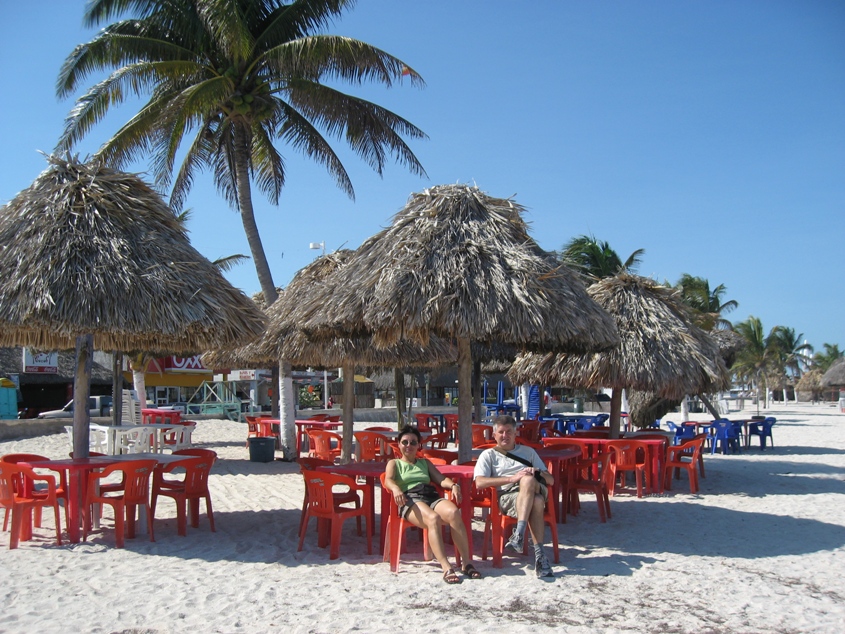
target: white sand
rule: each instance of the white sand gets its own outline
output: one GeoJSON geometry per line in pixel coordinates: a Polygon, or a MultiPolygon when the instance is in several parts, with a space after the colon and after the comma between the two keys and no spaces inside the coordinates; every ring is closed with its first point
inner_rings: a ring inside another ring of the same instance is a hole
{"type": "MultiPolygon", "coordinates": [[[[506,555],[503,570],[476,560],[486,578],[451,587],[443,583],[437,565],[421,563],[421,546],[414,536],[397,576],[377,554],[368,555],[350,520],[344,530],[340,561],[329,562],[327,550],[317,548],[313,522],[302,553],[295,552],[303,488],[296,464],[249,462],[244,444],[245,426],[225,421],[201,421],[194,436],[199,445],[214,449],[220,456],[211,480],[217,532],[211,534],[204,514],[199,529],[188,529],[188,537],[177,537],[172,500],[160,500],[154,544],[141,536],[116,549],[110,520],[84,544],[56,546],[50,534],[51,519],[16,551],[8,551],[8,533],[3,533],[0,548],[0,632],[393,632],[405,626],[411,631],[562,632],[845,632],[845,416],[831,405],[790,405],[764,412],[779,418],[773,432],[776,446],[761,453],[757,447],[737,456],[708,456],[700,495],[690,495],[686,477],[667,495],[638,499],[626,492],[612,499],[613,519],[601,525],[593,498],[583,495],[581,514],[560,527],[561,561],[552,584],[536,579],[527,559],[506,555]]],[[[36,452],[57,458],[68,454],[66,434],[0,443],[0,453],[36,452]]],[[[475,552],[480,553],[482,524],[475,521],[475,552]]]]}

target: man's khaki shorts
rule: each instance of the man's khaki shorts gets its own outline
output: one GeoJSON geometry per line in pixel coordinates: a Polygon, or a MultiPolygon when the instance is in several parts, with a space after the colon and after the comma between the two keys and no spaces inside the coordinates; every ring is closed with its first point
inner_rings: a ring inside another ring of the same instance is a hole
{"type": "MultiPolygon", "coordinates": [[[[515,483],[502,488],[498,496],[499,508],[502,513],[510,517],[517,518],[516,501],[519,491],[519,483],[515,483]]],[[[548,486],[539,482],[540,493],[545,503],[548,499],[548,486]]]]}

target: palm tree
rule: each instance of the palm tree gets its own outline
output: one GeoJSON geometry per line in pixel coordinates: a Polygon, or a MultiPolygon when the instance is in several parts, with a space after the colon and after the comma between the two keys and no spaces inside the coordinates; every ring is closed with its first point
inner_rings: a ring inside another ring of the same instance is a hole
{"type": "Polygon", "coordinates": [[[697,325],[703,329],[709,331],[716,328],[723,329],[731,329],[731,323],[723,318],[722,314],[738,308],[738,303],[734,300],[722,301],[727,289],[722,283],[711,290],[709,281],[705,278],[683,273],[675,286],[679,291],[684,302],[698,314],[697,325]]]}
{"type": "Polygon", "coordinates": [[[581,235],[570,240],[563,248],[560,258],[567,264],[580,272],[591,281],[614,276],[624,271],[635,272],[645,252],[645,249],[636,249],[623,263],[617,252],[610,247],[608,242],[598,240],[593,236],[581,235]]]}
{"type": "MultiPolygon", "coordinates": [[[[412,84],[424,86],[420,76],[400,60],[359,40],[317,33],[355,1],[344,0],[89,0],[84,16],[87,26],[99,25],[119,16],[130,16],[107,26],[90,42],[77,46],[62,66],[57,84],[59,97],[70,96],[92,71],[111,70],[111,74],[82,95],[69,115],[56,151],[68,151],[116,105],[132,94],[150,100],[98,150],[97,156],[118,167],[148,152],[152,154],[152,172],[160,189],[172,185],[170,204],[177,209],[183,204],[198,169],[210,167],[218,190],[239,210],[263,296],[271,305],[278,297],[255,220],[251,189],[253,182],[276,205],[285,180],[284,160],[274,143],[282,141],[325,166],[343,191],[354,197],[351,179],[324,135],[342,139],[380,174],[390,155],[416,173],[425,176],[425,171],[402,137],[425,138],[424,132],[389,110],[322,83],[340,80],[356,84],[371,80],[389,86],[407,76],[412,84]],[[174,166],[184,144],[184,157],[173,180],[174,166]]],[[[280,363],[286,451],[293,445],[293,394],[290,364],[280,363]]]]}
{"type": "Polygon", "coordinates": [[[845,355],[845,352],[839,350],[838,344],[823,343],[824,352],[816,352],[812,359],[814,367],[820,370],[822,374],[827,371],[834,362],[845,355]]]}
{"type": "Polygon", "coordinates": [[[747,320],[734,324],[734,330],[740,334],[745,340],[746,346],[737,354],[737,360],[732,369],[742,380],[753,382],[757,395],[758,413],[759,411],[760,389],[760,382],[763,381],[766,400],[765,406],[768,407],[768,378],[775,355],[774,333],[775,329],[766,336],[760,319],[751,315],[747,320]]]}
{"type": "MultiPolygon", "coordinates": [[[[802,343],[803,333],[796,335],[794,328],[776,326],[771,332],[773,351],[773,376],[780,382],[783,393],[784,403],[788,402],[786,388],[789,383],[795,384],[802,374],[802,366],[807,367],[811,361],[808,353],[812,353],[812,346],[807,343],[802,343]]],[[[797,390],[795,396],[797,403],[797,390]]]]}

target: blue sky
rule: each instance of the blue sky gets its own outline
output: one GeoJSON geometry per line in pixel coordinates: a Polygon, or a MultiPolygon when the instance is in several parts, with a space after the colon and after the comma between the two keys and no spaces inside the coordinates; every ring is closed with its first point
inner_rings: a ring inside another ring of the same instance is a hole
{"type": "MultiPolygon", "coordinates": [[[[731,321],[760,316],[767,331],[776,324],[792,327],[819,350],[825,341],[845,348],[845,269],[842,256],[845,236],[845,3],[819,0],[792,1],[506,2],[499,0],[362,0],[328,31],[365,40],[404,60],[424,77],[427,87],[351,87],[347,90],[388,107],[424,130],[430,138],[411,144],[429,174],[424,180],[391,163],[381,179],[339,143],[334,144],[353,179],[357,200],[347,199],[323,169],[284,147],[289,179],[278,208],[255,194],[257,218],[276,284],[284,287],[296,271],[318,255],[308,243],[325,241],[327,249],[353,248],[387,224],[413,191],[441,183],[470,182],[494,196],[511,197],[526,207],[534,238],[544,249],[558,249],[573,236],[591,234],[610,243],[624,258],[638,247],[646,250],[639,273],[674,283],[686,271],[727,287],[726,298],[740,302],[731,321]]],[[[61,64],[75,45],[91,39],[96,31],[82,28],[83,0],[4,2],[4,36],[0,41],[0,79],[5,90],[0,127],[0,204],[10,200],[46,167],[41,152],[53,149],[73,101],[57,101],[54,85],[61,64]]],[[[238,215],[227,206],[208,178],[198,179],[187,204],[195,212],[189,226],[193,245],[209,258],[249,252],[238,215]]],[[[131,105],[114,111],[78,149],[82,155],[92,152],[133,113],[131,105]]],[[[226,275],[249,294],[259,289],[251,260],[226,275]]]]}

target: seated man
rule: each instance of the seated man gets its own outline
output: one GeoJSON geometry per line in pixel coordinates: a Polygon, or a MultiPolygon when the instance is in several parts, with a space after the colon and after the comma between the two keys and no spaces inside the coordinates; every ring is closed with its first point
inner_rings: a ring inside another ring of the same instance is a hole
{"type": "Polygon", "coordinates": [[[501,415],[493,418],[493,437],[498,446],[486,450],[481,454],[475,466],[474,477],[477,489],[496,486],[499,493],[499,506],[502,513],[517,519],[517,525],[506,545],[519,553],[523,551],[525,528],[529,527],[534,545],[536,575],[541,578],[553,578],[554,574],[543,547],[545,529],[544,522],[544,508],[548,493],[547,487],[553,483],[553,476],[546,471],[544,464],[533,448],[516,444],[516,421],[512,416],[501,415]]]}

